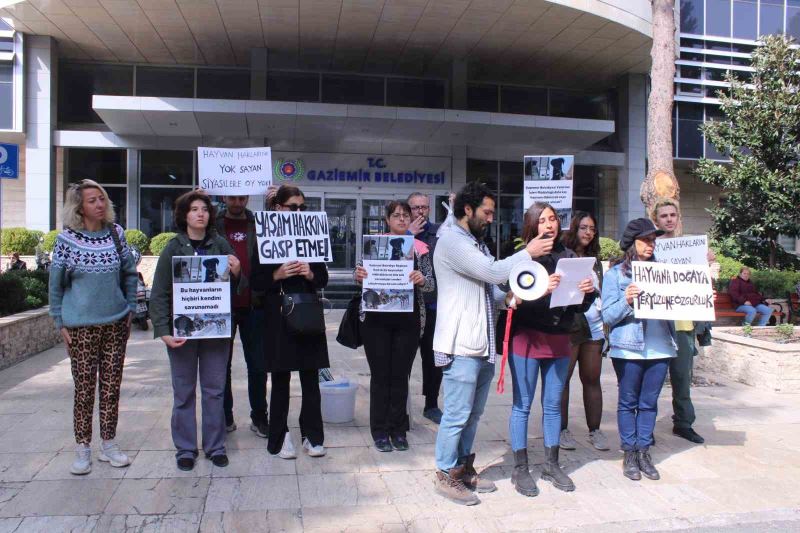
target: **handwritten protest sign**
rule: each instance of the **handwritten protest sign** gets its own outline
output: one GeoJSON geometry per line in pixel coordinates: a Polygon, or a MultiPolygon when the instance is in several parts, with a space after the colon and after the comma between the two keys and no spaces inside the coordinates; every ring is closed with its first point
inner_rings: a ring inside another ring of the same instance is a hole
{"type": "Polygon", "coordinates": [[[231,338],[231,322],[230,273],[227,256],[219,256],[176,256],[172,258],[173,278],[173,330],[175,338],[231,338]]]}
{"type": "Polygon", "coordinates": [[[198,171],[200,187],[210,194],[229,195],[258,195],[265,194],[272,181],[272,165],[271,148],[267,147],[244,148],[238,149],[198,147],[198,171]]]}
{"type": "Polygon", "coordinates": [[[260,211],[254,213],[255,219],[255,227],[260,264],[279,264],[296,260],[311,263],[332,261],[328,219],[326,212],[274,211],[260,211]]]}
{"type": "Polygon", "coordinates": [[[697,265],[676,265],[663,263],[634,261],[632,265],[632,281],[641,291],[639,297],[634,302],[634,317],[641,319],[715,321],[714,300],[710,271],[707,264],[697,265]]]}
{"type": "Polygon", "coordinates": [[[381,235],[364,235],[363,240],[363,266],[368,274],[363,283],[362,298],[364,310],[376,312],[409,312],[413,310],[414,290],[409,277],[413,269],[413,236],[381,235]]]}
{"type": "Polygon", "coordinates": [[[535,202],[545,202],[551,204],[561,220],[562,227],[566,227],[570,222],[573,198],[573,180],[574,156],[568,155],[542,155],[534,156],[524,156],[523,206],[526,211],[535,202]]]}
{"type": "Polygon", "coordinates": [[[700,235],[696,236],[687,236],[672,238],[660,238],[656,240],[654,254],[655,260],[662,263],[677,264],[685,264],[702,265],[708,262],[707,256],[708,252],[708,240],[706,235],[700,235]]]}

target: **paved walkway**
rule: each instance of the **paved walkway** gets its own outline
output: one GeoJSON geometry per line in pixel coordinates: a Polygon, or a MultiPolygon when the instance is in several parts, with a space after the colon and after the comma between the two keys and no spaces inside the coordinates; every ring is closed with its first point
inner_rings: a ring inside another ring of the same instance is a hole
{"type": "MultiPolygon", "coordinates": [[[[492,393],[478,433],[477,459],[500,488],[496,493],[481,496],[483,503],[471,509],[453,505],[435,495],[432,486],[433,450],[436,428],[421,417],[420,368],[416,362],[413,380],[414,427],[409,436],[411,451],[382,454],[371,448],[368,427],[368,368],[362,352],[346,350],[333,341],[341,311],[328,317],[333,372],[359,381],[356,419],[352,424],[326,427],[327,456],[316,460],[301,454],[295,462],[270,457],[264,441],[249,430],[245,372],[240,346],[235,356],[234,377],[238,430],[228,436],[229,468],[217,468],[201,458],[194,472],[182,473],[175,468],[169,428],[171,401],[168,361],[162,343],[151,340],[149,333],[136,332],[130,342],[123,384],[118,441],[134,460],[128,469],[116,469],[95,460],[92,473],[82,479],[68,474],[74,447],[71,410],[72,384],[68,360],[60,346],[0,373],[0,531],[371,531],[495,531],[570,530],[617,531],[692,529],[700,531],[800,531],[800,412],[797,395],[776,395],[732,382],[693,389],[698,415],[697,429],[708,443],[697,447],[671,435],[669,389],[663,394],[653,454],[663,480],[632,482],[622,477],[620,452],[592,452],[585,443],[579,381],[573,380],[571,428],[583,446],[576,451],[563,453],[563,462],[578,487],[574,493],[563,493],[540,481],[541,495],[530,500],[515,493],[509,481],[513,461],[506,442],[511,396],[492,393]]],[[[615,416],[616,388],[611,365],[605,362],[603,380],[606,402],[602,428],[616,444],[615,416]]],[[[530,450],[535,463],[543,461],[539,407],[532,418],[530,450]]],[[[298,444],[299,385],[293,381],[292,434],[298,444]]]]}

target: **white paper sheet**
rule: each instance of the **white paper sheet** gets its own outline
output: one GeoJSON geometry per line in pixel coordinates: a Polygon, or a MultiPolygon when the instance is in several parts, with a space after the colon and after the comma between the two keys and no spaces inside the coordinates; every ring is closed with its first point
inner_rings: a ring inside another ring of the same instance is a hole
{"type": "Polygon", "coordinates": [[[592,278],[592,270],[596,260],[595,258],[565,258],[559,260],[556,266],[556,272],[562,276],[559,285],[553,292],[550,299],[550,308],[582,304],[584,297],[584,293],[577,288],[580,282],[587,278],[592,278]]]}

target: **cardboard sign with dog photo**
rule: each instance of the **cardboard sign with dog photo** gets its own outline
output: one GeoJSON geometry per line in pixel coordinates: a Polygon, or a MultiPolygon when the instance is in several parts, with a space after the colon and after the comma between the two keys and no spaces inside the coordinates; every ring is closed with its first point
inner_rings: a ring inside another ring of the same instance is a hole
{"type": "Polygon", "coordinates": [[[380,235],[364,235],[363,240],[363,265],[369,276],[364,280],[362,296],[364,310],[374,312],[413,312],[414,289],[409,277],[413,270],[414,244],[414,236],[380,235]]]}
{"type": "Polygon", "coordinates": [[[173,328],[175,338],[197,339],[202,338],[231,338],[231,292],[230,281],[231,277],[227,256],[176,256],[172,258],[173,274],[173,328]]]}

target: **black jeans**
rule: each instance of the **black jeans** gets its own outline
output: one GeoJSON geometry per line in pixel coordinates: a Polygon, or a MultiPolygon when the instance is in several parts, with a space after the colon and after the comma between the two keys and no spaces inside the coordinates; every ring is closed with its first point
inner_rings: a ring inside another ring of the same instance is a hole
{"type": "Polygon", "coordinates": [[[231,384],[231,371],[233,348],[236,332],[238,326],[247,368],[248,382],[248,393],[251,410],[251,418],[254,423],[267,422],[267,377],[263,339],[264,310],[255,308],[253,309],[235,309],[232,315],[233,321],[232,339],[230,343],[224,399],[224,408],[226,425],[233,423],[233,400],[231,384]]]}
{"type": "Polygon", "coordinates": [[[412,364],[419,342],[419,324],[418,317],[414,316],[412,321],[405,321],[404,327],[399,326],[388,317],[374,316],[382,313],[367,313],[362,333],[364,348],[370,369],[370,426],[373,439],[385,438],[390,435],[405,435],[409,427],[408,417],[406,407],[408,396],[408,382],[412,364]]]}
{"type": "Polygon", "coordinates": [[[677,356],[670,359],[669,372],[672,389],[673,425],[678,428],[691,428],[695,420],[695,412],[690,393],[693,370],[693,362],[696,351],[694,331],[676,331],[677,356]]]}
{"type": "Polygon", "coordinates": [[[433,349],[433,339],[435,330],[436,314],[436,309],[427,308],[426,313],[425,330],[420,342],[419,350],[420,350],[422,369],[422,393],[425,397],[425,409],[434,408],[438,407],[438,399],[442,378],[442,369],[435,365],[433,349]]]}
{"type": "MultiPolygon", "coordinates": [[[[321,397],[319,387],[318,370],[300,370],[299,374],[302,393],[302,402],[299,420],[301,437],[308,438],[312,445],[322,445],[324,441],[324,431],[321,410],[321,397]]],[[[272,455],[280,452],[288,426],[287,422],[290,402],[290,386],[291,372],[271,372],[272,389],[271,394],[270,421],[268,440],[268,450],[272,455]]]]}

